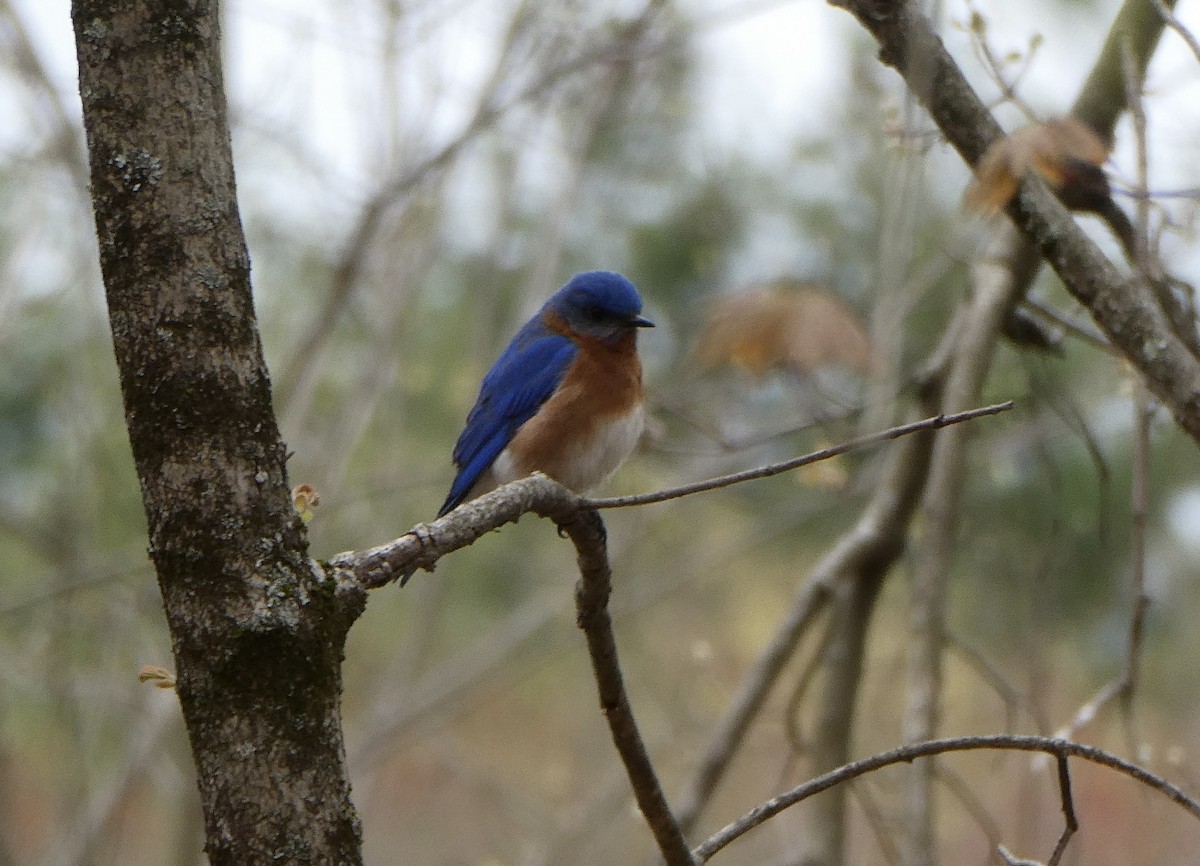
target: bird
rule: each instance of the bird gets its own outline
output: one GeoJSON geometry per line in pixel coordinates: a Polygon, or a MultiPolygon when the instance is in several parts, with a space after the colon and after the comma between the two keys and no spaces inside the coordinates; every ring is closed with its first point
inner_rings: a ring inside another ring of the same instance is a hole
{"type": "Polygon", "coordinates": [[[642,299],[633,283],[618,273],[600,270],[573,275],[518,331],[482,380],[477,398],[451,455],[458,471],[437,516],[442,517],[463,503],[504,484],[540,471],[576,493],[585,494],[606,481],[632,453],[644,429],[642,368],[637,350],[638,330],[655,326],[642,314],[642,299]]]}

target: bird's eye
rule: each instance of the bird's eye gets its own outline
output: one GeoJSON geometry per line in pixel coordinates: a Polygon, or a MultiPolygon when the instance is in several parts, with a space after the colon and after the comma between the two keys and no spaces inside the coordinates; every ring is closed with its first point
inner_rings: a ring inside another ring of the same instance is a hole
{"type": "Polygon", "coordinates": [[[588,319],[598,322],[603,320],[606,316],[604,309],[602,307],[595,305],[585,308],[585,314],[588,319]]]}

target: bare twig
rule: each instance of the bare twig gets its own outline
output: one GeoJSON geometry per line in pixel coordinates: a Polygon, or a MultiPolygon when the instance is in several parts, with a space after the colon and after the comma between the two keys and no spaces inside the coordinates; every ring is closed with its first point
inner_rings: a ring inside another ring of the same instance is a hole
{"type": "Polygon", "coordinates": [[[1184,41],[1200,62],[1200,42],[1182,23],[1172,12],[1168,4],[1160,0],[1151,0],[1165,24],[1177,33],[1184,41]]]}
{"type": "Polygon", "coordinates": [[[997,852],[1008,866],[1044,866],[1037,861],[1017,857],[1012,853],[1003,845],[997,845],[997,852]]]}
{"type": "Polygon", "coordinates": [[[998,845],[1001,837],[1001,831],[996,821],[989,812],[988,808],[972,790],[968,781],[964,776],[946,765],[938,763],[935,772],[937,781],[945,787],[978,826],[988,840],[990,848],[998,845]]]}
{"type": "MultiPolygon", "coordinates": [[[[1074,807],[1067,755],[1058,752],[1056,758],[1061,807],[1064,817],[1064,827],[1046,866],[1059,866],[1068,844],[1079,827],[1074,807]]],[[[1037,861],[1018,858],[1002,845],[995,845],[999,854],[1009,866],[1042,866],[1037,861]]]]}
{"type": "Polygon", "coordinates": [[[1078,821],[1075,813],[1069,771],[1067,756],[1061,752],[1056,755],[1061,804],[1064,817],[1064,829],[1048,862],[1048,866],[1058,866],[1064,853],[1069,840],[1078,829],[1078,821]]]}
{"type": "MultiPolygon", "coordinates": [[[[691,830],[741,744],[753,720],[761,710],[768,694],[790,659],[799,641],[828,602],[831,590],[828,580],[818,579],[815,572],[798,592],[786,617],[743,680],[711,739],[708,749],[698,765],[679,803],[678,816],[685,833],[691,830]]],[[[823,577],[832,578],[826,572],[823,577]]]]}
{"type": "Polygon", "coordinates": [[[607,556],[605,527],[598,513],[586,507],[549,515],[575,544],[580,572],[576,590],[577,621],[586,636],[601,704],[615,744],[624,763],[640,809],[655,836],[667,866],[693,866],[695,861],[688,848],[679,825],[670,810],[639,732],[624,688],[610,616],[607,608],[611,587],[611,572],[607,556]]]}
{"type": "Polygon", "coordinates": [[[1012,400],[980,408],[935,416],[852,439],[840,444],[781,462],[652,493],[610,498],[587,500],[588,506],[599,509],[637,506],[661,502],[744,482],[773,476],[810,464],[919,432],[939,429],[977,418],[998,414],[1013,408],[1012,400]]]}
{"type": "Polygon", "coordinates": [[[972,17],[969,29],[972,39],[972,43],[987,67],[993,81],[1000,90],[1002,99],[1011,102],[1018,107],[1030,122],[1036,123],[1038,119],[1036,113],[1017,93],[1020,81],[1032,66],[1032,60],[1039,43],[1031,40],[1029,49],[1023,56],[1023,63],[1011,82],[1007,80],[1005,67],[1007,63],[997,56],[988,39],[986,19],[975,9],[973,3],[967,3],[972,17]]]}
{"type": "Polygon", "coordinates": [[[1074,737],[1082,728],[1091,723],[1099,712],[1114,700],[1119,700],[1128,711],[1137,686],[1144,635],[1145,614],[1150,601],[1145,587],[1146,525],[1149,502],[1150,455],[1149,450],[1150,423],[1154,410],[1148,394],[1140,382],[1134,382],[1134,451],[1131,470],[1131,570],[1132,597],[1125,662],[1121,673],[1103,686],[1077,710],[1070,722],[1055,734],[1061,737],[1074,737]]]}
{"type": "Polygon", "coordinates": [[[1063,791],[1064,812],[1076,826],[1069,788],[1062,789],[1063,762],[1070,758],[1078,758],[1106,767],[1131,778],[1164,796],[1200,821],[1200,803],[1176,785],[1140,766],[1098,748],[1064,740],[1035,736],[999,734],[942,739],[907,745],[848,764],[834,771],[813,779],[763,803],[711,836],[693,850],[694,855],[702,863],[736,839],[788,808],[820,792],[888,766],[911,762],[917,759],[955,752],[983,750],[1001,750],[1045,753],[1059,759],[1060,787],[1063,791]]]}
{"type": "MultiPolygon", "coordinates": [[[[1147,512],[1149,508],[1150,426],[1154,410],[1153,402],[1143,381],[1135,377],[1133,384],[1134,419],[1130,501],[1131,508],[1130,543],[1132,598],[1125,663],[1122,672],[1085,702],[1061,733],[1070,736],[1089,723],[1110,701],[1119,700],[1125,709],[1129,710],[1137,683],[1143,639],[1145,614],[1149,601],[1145,586],[1147,512]]],[[[1155,286],[1160,303],[1169,314],[1174,308],[1179,318],[1177,330],[1188,328],[1195,332],[1194,324],[1182,309],[1174,307],[1170,291],[1156,276],[1148,241],[1149,202],[1141,199],[1136,208],[1136,265],[1142,278],[1148,285],[1155,286]]],[[[1141,103],[1140,84],[1131,60],[1126,52],[1126,80],[1137,155],[1137,182],[1140,189],[1146,190],[1147,176],[1145,118],[1141,103]]]]}
{"type": "MultiPolygon", "coordinates": [[[[1200,362],[1176,333],[1153,298],[1128,282],[1081,232],[1068,213],[1039,181],[1027,179],[1008,211],[1015,224],[1053,267],[1074,296],[1088,307],[1108,339],[1143,373],[1154,391],[1193,438],[1200,442],[1200,395],[1193,384],[1200,379],[1200,362]]],[[[1000,133],[999,126],[970,86],[915,2],[880,3],[869,0],[831,0],[832,4],[847,9],[879,41],[881,61],[897,70],[925,105],[942,132],[969,165],[974,165],[1000,133]]],[[[954,548],[958,498],[962,487],[964,436],[953,429],[940,435],[923,507],[929,520],[916,557],[912,627],[915,639],[910,664],[910,690],[905,732],[909,741],[933,737],[938,723],[945,585],[954,548]]],[[[989,364],[998,326],[1027,288],[1038,267],[1024,243],[1015,239],[1002,243],[997,269],[982,261],[975,271],[989,278],[977,283],[973,308],[955,350],[941,410],[952,411],[975,400],[989,364]]],[[[1163,27],[1156,14],[1146,15],[1145,3],[1127,2],[1117,16],[1104,49],[1072,111],[1108,139],[1126,102],[1121,52],[1130,45],[1139,66],[1144,68],[1163,27]]],[[[913,835],[905,855],[908,864],[933,863],[932,778],[930,767],[917,768],[908,798],[913,835]]]]}
{"type": "MultiPolygon", "coordinates": [[[[830,618],[829,641],[822,654],[822,685],[815,708],[812,736],[812,772],[821,773],[842,766],[850,757],[856,705],[860,689],[871,616],[884,581],[890,569],[890,557],[881,562],[871,563],[846,574],[837,584],[830,618]]],[[[845,860],[846,823],[845,806],[845,789],[838,788],[815,800],[812,805],[815,830],[803,844],[798,862],[838,863],[845,860]]]]}
{"type": "Polygon", "coordinates": [[[791,748],[793,759],[799,758],[809,751],[811,744],[807,742],[801,727],[800,713],[804,701],[822,666],[822,662],[828,651],[834,635],[834,626],[830,621],[819,640],[818,645],[812,657],[805,664],[797,677],[785,704],[784,713],[785,736],[791,748]]]}
{"type": "Polygon", "coordinates": [[[1108,340],[1090,324],[1077,321],[1051,306],[1034,297],[1026,296],[1022,301],[1022,306],[1035,312],[1064,330],[1083,341],[1112,355],[1116,354],[1108,340]]]}
{"type": "Polygon", "coordinates": [[[1012,730],[1017,726],[1017,714],[1025,703],[1019,693],[991,663],[975,648],[957,636],[947,633],[946,638],[946,647],[949,651],[956,652],[965,663],[978,674],[981,679],[990,686],[1003,703],[1005,710],[1005,729],[1012,730]]]}
{"type": "Polygon", "coordinates": [[[173,724],[179,721],[179,707],[174,694],[164,695],[156,689],[148,689],[140,716],[125,745],[122,758],[99,784],[95,785],[76,815],[64,824],[64,832],[57,836],[57,847],[43,862],[57,866],[77,866],[96,860],[98,842],[111,824],[114,815],[127,805],[131,790],[161,756],[162,745],[173,724]]]}
{"type": "Polygon", "coordinates": [[[881,807],[864,783],[850,782],[848,786],[851,793],[857,802],[874,836],[884,863],[888,866],[900,866],[900,856],[898,847],[892,837],[881,807]]]}
{"type": "Polygon", "coordinates": [[[304,391],[315,360],[323,350],[337,320],[357,286],[369,250],[393,208],[423,183],[447,169],[470,145],[516,108],[542,97],[571,76],[585,70],[652,55],[654,48],[641,43],[663,4],[662,0],[649,0],[640,14],[614,35],[575,57],[549,65],[535,80],[507,99],[502,95],[515,47],[515,33],[510,31],[473,114],[458,133],[425,159],[382,184],[366,204],[336,263],[330,291],[322,308],[306,332],[295,344],[302,348],[284,364],[277,388],[280,401],[285,403],[304,391]]]}
{"type": "Polygon", "coordinates": [[[435,715],[445,714],[447,705],[453,703],[495,670],[496,666],[509,660],[515,652],[532,638],[542,636],[550,623],[566,611],[566,599],[558,592],[547,592],[535,596],[511,612],[491,629],[443,663],[433,675],[419,680],[399,694],[377,701],[368,714],[363,735],[350,755],[351,768],[359,777],[378,765],[385,747],[401,732],[435,715]]]}

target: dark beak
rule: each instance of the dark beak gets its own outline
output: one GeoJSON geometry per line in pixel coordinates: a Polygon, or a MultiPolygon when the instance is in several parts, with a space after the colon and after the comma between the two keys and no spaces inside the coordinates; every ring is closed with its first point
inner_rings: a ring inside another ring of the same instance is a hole
{"type": "Polygon", "coordinates": [[[630,320],[630,324],[635,327],[644,328],[655,327],[653,322],[639,315],[634,317],[630,320]]]}

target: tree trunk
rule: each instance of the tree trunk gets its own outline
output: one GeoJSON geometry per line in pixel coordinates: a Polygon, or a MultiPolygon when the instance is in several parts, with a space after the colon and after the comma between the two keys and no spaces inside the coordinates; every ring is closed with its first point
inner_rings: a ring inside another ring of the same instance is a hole
{"type": "Polygon", "coordinates": [[[364,600],[360,594],[344,599],[308,556],[306,533],[290,502],[284,449],[275,420],[250,289],[248,256],[238,214],[222,77],[217,0],[75,0],[72,5],[99,251],[129,434],[148,523],[150,554],[155,564],[177,665],[177,689],[195,761],[206,825],[206,848],[211,864],[303,863],[360,864],[361,829],[349,798],[339,711],[343,641],[364,600]]]}

